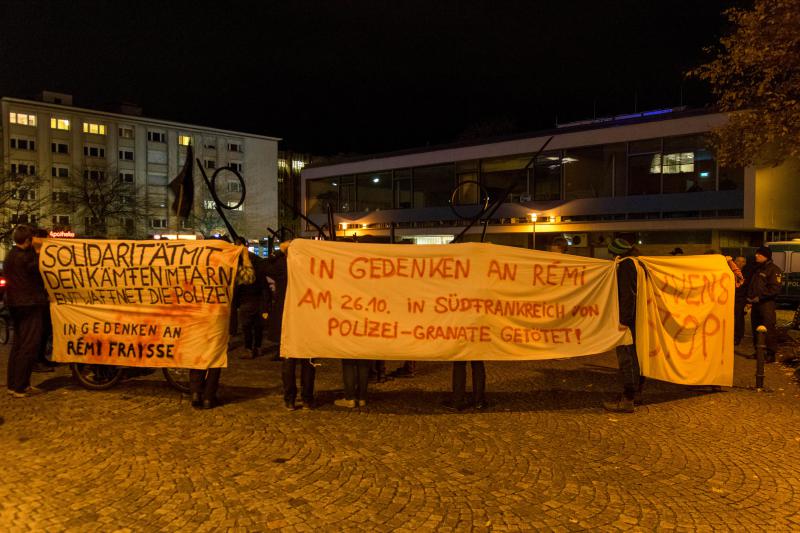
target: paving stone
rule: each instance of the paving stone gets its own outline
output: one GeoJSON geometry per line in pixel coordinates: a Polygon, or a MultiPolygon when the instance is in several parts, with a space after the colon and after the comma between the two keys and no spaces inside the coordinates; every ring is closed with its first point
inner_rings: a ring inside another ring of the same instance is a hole
{"type": "MultiPolygon", "coordinates": [[[[450,413],[439,406],[450,385],[451,364],[419,363],[418,377],[369,386],[370,409],[344,410],[332,404],[342,393],[339,361],[322,361],[317,380],[318,410],[285,412],[280,391],[280,364],[263,359],[239,360],[235,353],[222,377],[222,407],[209,411],[192,411],[186,398],[169,388],[159,374],[126,381],[110,391],[88,391],[74,385],[65,366],[50,374],[34,374],[34,381],[49,392],[23,400],[1,395],[0,528],[4,531],[363,531],[447,531],[798,530],[800,518],[800,392],[790,367],[768,364],[766,382],[771,391],[757,392],[748,388],[754,383],[755,362],[735,357],[735,387],[718,392],[649,381],[645,389],[645,404],[632,415],[608,415],[600,405],[618,393],[615,356],[610,354],[563,360],[487,364],[489,411],[450,413]]],[[[4,379],[8,347],[0,348],[0,379],[4,379]]]]}

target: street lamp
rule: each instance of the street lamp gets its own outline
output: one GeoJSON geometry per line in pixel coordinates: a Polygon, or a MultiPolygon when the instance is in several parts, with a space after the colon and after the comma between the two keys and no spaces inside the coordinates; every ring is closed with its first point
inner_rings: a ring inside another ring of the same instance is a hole
{"type": "Polygon", "coordinates": [[[529,217],[532,222],[533,240],[533,248],[535,251],[536,247],[536,222],[538,218],[538,217],[537,213],[531,213],[530,212],[529,217]]]}

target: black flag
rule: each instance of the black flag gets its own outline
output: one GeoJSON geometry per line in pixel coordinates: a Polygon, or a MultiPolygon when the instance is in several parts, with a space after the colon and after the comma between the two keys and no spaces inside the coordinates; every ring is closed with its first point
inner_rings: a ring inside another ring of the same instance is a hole
{"type": "Polygon", "coordinates": [[[188,217],[191,212],[193,207],[194,191],[193,170],[194,164],[192,147],[190,143],[187,148],[185,164],[175,179],[170,182],[169,187],[173,191],[175,198],[172,205],[172,210],[174,214],[184,218],[188,217]]]}

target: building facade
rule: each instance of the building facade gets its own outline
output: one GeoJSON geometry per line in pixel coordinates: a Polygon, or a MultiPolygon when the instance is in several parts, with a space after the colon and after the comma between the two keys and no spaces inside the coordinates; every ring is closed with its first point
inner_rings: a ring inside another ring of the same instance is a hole
{"type": "MultiPolygon", "coordinates": [[[[174,197],[168,186],[183,168],[189,144],[210,179],[216,169],[231,165],[240,172],[246,187],[246,199],[236,208],[225,212],[239,234],[255,240],[268,236],[266,227],[275,227],[278,219],[278,138],[269,137],[124,114],[72,107],[71,96],[44,92],[42,101],[7,98],[0,99],[2,143],[0,147],[3,169],[3,193],[0,198],[4,228],[10,228],[17,223],[25,222],[56,231],[73,232],[78,236],[150,238],[167,233],[227,233],[198,168],[194,167],[195,197],[192,215],[181,221],[170,209],[174,197]]],[[[242,189],[233,172],[220,171],[216,187],[219,200],[233,207],[241,200],[242,189]]]]}
{"type": "MultiPolygon", "coordinates": [[[[708,133],[726,120],[725,114],[681,110],[657,111],[563,125],[549,132],[477,144],[445,146],[306,167],[301,175],[304,212],[318,225],[326,224],[328,205],[332,206],[339,237],[368,234],[380,239],[409,240],[420,243],[447,242],[463,230],[467,222],[488,200],[509,192],[489,222],[485,240],[499,244],[544,249],[557,237],[564,237],[570,245],[570,253],[607,258],[606,247],[611,238],[621,236],[635,242],[645,254],[659,255],[681,246],[685,253],[702,253],[710,248],[747,247],[782,238],[800,229],[799,193],[800,164],[791,160],[776,168],[725,168],[717,163],[708,141],[708,133]]],[[[478,223],[464,236],[467,241],[479,240],[483,227],[478,223]]],[[[307,225],[307,236],[317,232],[307,225]]]]}

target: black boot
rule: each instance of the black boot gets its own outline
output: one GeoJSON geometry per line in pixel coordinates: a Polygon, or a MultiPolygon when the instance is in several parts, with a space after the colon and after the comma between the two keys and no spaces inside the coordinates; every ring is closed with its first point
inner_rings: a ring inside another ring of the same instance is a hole
{"type": "Polygon", "coordinates": [[[202,407],[203,401],[201,393],[193,392],[191,396],[191,406],[194,408],[198,408],[202,407]]]}

